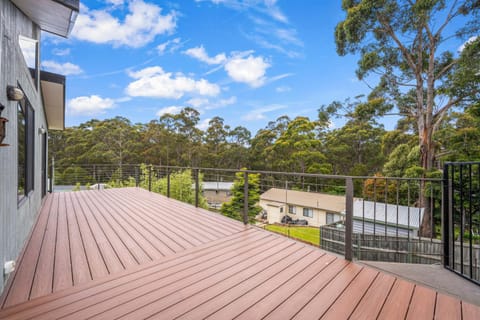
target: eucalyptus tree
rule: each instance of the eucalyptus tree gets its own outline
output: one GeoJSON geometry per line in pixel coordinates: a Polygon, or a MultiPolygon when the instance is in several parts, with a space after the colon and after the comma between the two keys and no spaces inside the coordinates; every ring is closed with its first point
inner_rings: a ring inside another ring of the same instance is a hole
{"type": "MultiPolygon", "coordinates": [[[[448,112],[451,108],[469,105],[473,99],[479,99],[477,70],[464,68],[460,63],[463,59],[448,49],[448,41],[455,37],[465,40],[478,36],[480,28],[480,2],[476,0],[453,1],[435,0],[342,0],[342,8],[346,13],[346,18],[337,25],[335,31],[336,46],[338,54],[360,53],[360,59],[358,63],[357,75],[359,79],[365,79],[372,74],[378,75],[380,79],[374,91],[375,95],[383,95],[397,105],[400,114],[415,119],[420,151],[420,163],[426,173],[434,167],[435,153],[433,137],[448,112]],[[406,94],[411,97],[410,103],[403,104],[402,98],[406,94]]],[[[421,227],[424,234],[430,234],[430,215],[426,213],[421,227]]],[[[474,51],[478,50],[478,37],[476,43],[469,50],[474,51]]]]}

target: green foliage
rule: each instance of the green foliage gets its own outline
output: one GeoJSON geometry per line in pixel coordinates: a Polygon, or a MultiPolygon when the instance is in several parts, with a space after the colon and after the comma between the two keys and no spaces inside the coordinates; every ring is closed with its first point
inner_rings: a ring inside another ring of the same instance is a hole
{"type": "MultiPolygon", "coordinates": [[[[245,183],[244,172],[241,171],[236,173],[234,183],[231,190],[232,192],[232,196],[230,201],[223,204],[221,208],[221,213],[224,215],[237,220],[243,221],[244,203],[244,185],[245,183]]],[[[260,197],[260,178],[259,174],[248,174],[248,216],[249,222],[253,222],[256,215],[257,215],[263,210],[258,204],[260,197]]],[[[246,170],[244,167],[242,170],[246,170]]]]}

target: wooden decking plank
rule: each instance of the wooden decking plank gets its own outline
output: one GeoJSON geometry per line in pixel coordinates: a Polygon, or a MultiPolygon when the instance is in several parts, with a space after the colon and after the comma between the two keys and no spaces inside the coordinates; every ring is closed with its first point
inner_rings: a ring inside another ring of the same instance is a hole
{"type": "Polygon", "coordinates": [[[51,210],[50,209],[53,202],[53,196],[49,195],[39,215],[30,239],[27,244],[22,258],[14,274],[10,285],[3,293],[4,297],[1,307],[3,308],[15,305],[16,304],[28,300],[35,273],[35,269],[44,237],[47,224],[51,210]]]}
{"type": "MultiPolygon", "coordinates": [[[[282,304],[292,295],[318,276],[318,274],[327,268],[332,267],[332,271],[337,272],[346,265],[343,261],[330,254],[325,254],[317,260],[309,265],[305,265],[301,271],[284,277],[284,281],[280,286],[271,288],[267,285],[263,285],[240,299],[250,299],[250,307],[238,316],[237,319],[242,319],[263,318],[282,304]]],[[[221,316],[221,313],[217,313],[212,316],[221,316]]]]}
{"type": "MultiPolygon", "coordinates": [[[[138,208],[130,204],[122,204],[124,211],[120,213],[125,220],[130,220],[133,226],[134,226],[147,237],[154,247],[161,252],[162,255],[165,256],[177,252],[184,250],[185,248],[172,239],[162,232],[160,230],[155,224],[150,221],[146,220],[139,212],[138,208]]],[[[114,198],[110,192],[108,195],[112,201],[120,201],[119,198],[114,198]]]]}
{"type": "Polygon", "coordinates": [[[434,315],[435,306],[436,298],[436,292],[430,289],[417,285],[416,285],[414,289],[413,295],[411,300],[406,319],[433,319],[434,315]]]}
{"type": "MultiPolygon", "coordinates": [[[[349,263],[346,267],[325,286],[314,295],[309,301],[307,300],[298,306],[306,305],[294,316],[294,319],[318,319],[333,303],[338,297],[350,284],[360,272],[364,268],[353,263],[349,263]]],[[[288,304],[289,300],[284,303],[288,304]]]]}
{"type": "MultiPolygon", "coordinates": [[[[120,204],[108,197],[106,193],[102,193],[101,197],[106,208],[112,219],[114,219],[117,224],[122,227],[137,244],[143,250],[150,260],[161,258],[167,254],[162,254],[162,251],[155,246],[156,242],[150,240],[148,236],[148,232],[145,233],[146,230],[140,225],[135,223],[133,219],[129,218],[125,218],[125,214],[126,214],[124,206],[120,204]],[[110,209],[109,207],[114,204],[116,204],[115,208],[110,209]]],[[[166,246],[160,241],[162,249],[166,246]]],[[[169,252],[174,252],[168,248],[169,252]]],[[[149,237],[154,238],[156,237],[149,237]]]]}
{"type": "MultiPolygon", "coordinates": [[[[81,206],[83,210],[82,212],[85,219],[95,239],[95,243],[96,243],[107,267],[109,273],[113,273],[124,270],[125,268],[117,254],[109,239],[105,234],[103,229],[99,224],[95,217],[95,212],[81,195],[81,192],[77,192],[76,197],[81,206]]],[[[90,258],[88,262],[91,262],[90,258]]]]}
{"type": "Polygon", "coordinates": [[[89,281],[93,278],[92,277],[88,263],[87,257],[85,251],[84,244],[81,236],[79,227],[73,204],[72,197],[72,193],[65,193],[66,201],[66,212],[68,216],[68,229],[69,233],[72,270],[73,280],[74,286],[89,281]]]}
{"type": "MultiPolygon", "coordinates": [[[[241,296],[255,287],[267,281],[271,283],[276,280],[273,279],[278,274],[284,272],[286,268],[299,261],[306,263],[314,262],[315,256],[310,249],[299,245],[294,245],[271,256],[268,260],[264,260],[259,263],[247,267],[231,277],[218,282],[204,290],[198,292],[182,299],[182,301],[167,308],[156,314],[155,317],[160,316],[165,319],[176,319],[183,314],[192,309],[198,306],[203,305],[207,302],[211,302],[215,298],[220,298],[225,305],[225,297],[233,301],[238,297],[241,296]],[[312,259],[302,259],[308,256],[312,259]]],[[[196,309],[194,312],[197,318],[203,318],[210,313],[201,314],[196,309]]],[[[213,310],[211,304],[209,310],[213,310]]],[[[235,316],[232,312],[231,317],[235,316]]]]}
{"type": "Polygon", "coordinates": [[[207,244],[201,247],[190,249],[173,256],[166,257],[159,261],[138,268],[126,273],[108,277],[88,283],[82,286],[72,288],[68,290],[39,298],[29,302],[2,310],[0,314],[13,319],[22,319],[33,316],[37,317],[45,313],[49,316],[54,317],[59,317],[66,314],[64,308],[77,309],[90,303],[93,304],[102,301],[101,294],[106,294],[108,298],[115,296],[120,289],[130,291],[139,280],[148,283],[153,281],[150,276],[155,275],[156,279],[160,277],[162,272],[165,277],[169,277],[173,274],[219,257],[225,253],[233,251],[250,244],[254,244],[266,239],[265,235],[253,229],[248,229],[241,233],[238,233],[215,242],[207,244]]]}
{"type": "MultiPolygon", "coordinates": [[[[129,216],[132,218],[135,217],[145,222],[152,233],[158,235],[160,240],[169,248],[174,252],[178,252],[194,246],[191,241],[186,240],[187,236],[185,234],[181,235],[177,233],[175,228],[172,228],[172,226],[165,223],[163,216],[163,214],[161,215],[157,212],[153,216],[148,214],[146,209],[145,209],[140,205],[135,205],[132,200],[131,203],[123,205],[130,210],[129,216]]],[[[118,201],[122,201],[119,197],[118,201]]]]}
{"type": "Polygon", "coordinates": [[[89,197],[90,192],[86,191],[78,191],[79,197],[85,198],[85,201],[90,208],[90,212],[92,219],[96,221],[104,235],[113,249],[116,255],[120,261],[123,269],[134,266],[138,265],[139,263],[132,254],[125,243],[125,240],[121,238],[117,231],[109,222],[104,215],[101,207],[99,201],[93,200],[89,197]]]}
{"type": "Polygon", "coordinates": [[[353,311],[364,295],[370,287],[377,276],[378,276],[379,272],[369,268],[364,268],[359,274],[352,282],[350,285],[340,296],[321,318],[322,319],[329,319],[333,320],[340,319],[345,319],[349,318],[353,311]]]}
{"type": "Polygon", "coordinates": [[[166,307],[181,300],[186,294],[191,293],[194,287],[208,286],[217,280],[239,272],[248,264],[258,262],[264,259],[269,255],[282,250],[294,243],[280,239],[274,239],[265,246],[269,249],[265,250],[257,244],[246,248],[239,249],[219,257],[217,262],[213,259],[197,267],[198,271],[187,270],[168,278],[169,285],[161,286],[155,283],[151,283],[128,293],[110,300],[105,304],[95,306],[92,309],[73,315],[72,319],[85,316],[100,319],[123,317],[124,316],[132,318],[145,318],[145,315],[156,311],[160,308],[166,307]]]}
{"type": "Polygon", "coordinates": [[[379,315],[378,319],[392,320],[399,319],[405,319],[409,306],[410,301],[413,294],[414,289],[415,285],[412,283],[403,280],[397,279],[394,284],[390,293],[386,300],[382,309],[379,315]]]}
{"type": "Polygon", "coordinates": [[[37,313],[35,318],[39,320],[63,317],[68,317],[73,319],[89,317],[100,312],[122,304],[151,291],[151,287],[158,288],[162,288],[166,286],[172,286],[190,278],[195,279],[194,274],[208,271],[208,268],[214,267],[221,263],[226,264],[232,259],[238,259],[237,255],[239,251],[244,255],[250,250],[254,250],[257,245],[257,241],[266,235],[253,236],[251,240],[245,243],[233,243],[228,247],[224,248],[218,252],[212,252],[208,256],[201,255],[195,259],[179,262],[179,259],[172,259],[169,264],[155,266],[145,274],[132,274],[131,277],[125,277],[119,278],[119,285],[113,288],[107,289],[100,287],[96,287],[83,293],[83,299],[78,299],[72,303],[60,305],[56,310],[45,313],[41,315],[37,313]]]}
{"type": "Polygon", "coordinates": [[[55,250],[57,231],[59,204],[59,197],[57,193],[54,197],[49,218],[45,232],[45,235],[38,260],[29,300],[52,292],[53,285],[54,265],[55,250]]]}
{"type": "Polygon", "coordinates": [[[480,307],[462,301],[462,319],[465,320],[476,320],[480,319],[480,307]]]}
{"type": "Polygon", "coordinates": [[[97,240],[90,227],[84,213],[84,209],[78,198],[74,195],[71,195],[72,203],[75,214],[75,218],[77,222],[84,247],[91,275],[93,279],[98,279],[103,277],[109,274],[109,270],[100,250],[97,240]]]}
{"type": "Polygon", "coordinates": [[[94,203],[100,214],[96,216],[104,221],[105,228],[109,228],[110,228],[110,233],[108,229],[105,232],[118,240],[114,243],[118,243],[116,250],[122,258],[124,254],[124,264],[127,269],[130,265],[146,263],[152,261],[152,259],[130,234],[127,230],[128,228],[128,224],[124,225],[119,224],[116,219],[119,209],[116,203],[112,202],[105,202],[105,198],[102,196],[103,192],[94,198],[91,197],[91,193],[86,192],[85,195],[93,203],[94,203]]]}
{"type": "MultiPolygon", "coordinates": [[[[274,309],[270,309],[268,314],[264,319],[276,319],[280,317],[292,318],[314,295],[324,287],[337,275],[350,264],[342,259],[335,259],[333,262],[318,266],[316,270],[312,270],[310,274],[301,275],[307,282],[295,291],[289,292],[288,291],[289,297],[282,302],[274,309]],[[296,308],[291,308],[292,304],[296,308]]],[[[219,319],[215,313],[212,318],[219,319]]]]}
{"type": "Polygon", "coordinates": [[[140,201],[138,198],[133,201],[137,208],[142,208],[141,212],[166,228],[174,232],[183,239],[195,246],[219,238],[213,236],[208,232],[199,227],[199,225],[195,220],[196,217],[191,213],[189,215],[189,219],[183,220],[178,218],[179,211],[173,208],[169,205],[159,204],[152,204],[147,201],[140,201]],[[162,212],[161,216],[156,212],[162,212]]]}
{"type": "Polygon", "coordinates": [[[73,286],[73,281],[72,268],[70,252],[70,243],[68,225],[66,198],[66,194],[62,193],[58,193],[59,200],[59,204],[57,224],[57,234],[55,248],[55,257],[53,285],[52,293],[73,286]]]}
{"type": "MultiPolygon", "coordinates": [[[[359,303],[354,311],[351,316],[354,319],[368,319],[377,318],[378,315],[387,297],[390,292],[395,281],[395,278],[387,274],[382,273],[377,277],[359,303]]],[[[350,288],[346,289],[350,291],[350,288]]]]}
{"type": "Polygon", "coordinates": [[[201,208],[193,208],[189,205],[181,202],[174,199],[166,198],[160,195],[156,195],[153,198],[149,193],[145,193],[144,202],[156,207],[163,206],[165,209],[165,206],[174,209],[173,211],[177,217],[183,217],[189,219],[193,219],[198,226],[202,226],[204,230],[215,236],[215,237],[229,234],[241,230],[241,223],[224,217],[201,208]],[[159,201],[153,201],[157,196],[159,201]]]}
{"type": "MultiPolygon", "coordinates": [[[[308,247],[300,249],[295,248],[296,252],[276,265],[269,268],[265,268],[260,271],[251,278],[235,286],[231,286],[229,289],[204,303],[200,304],[197,308],[190,310],[184,307],[184,312],[189,311],[179,318],[186,319],[205,318],[213,313],[218,312],[223,309],[220,313],[229,313],[230,317],[234,317],[253,304],[261,297],[277,288],[286,281],[294,274],[301,272],[309,265],[319,260],[323,256],[321,253],[313,251],[308,247]]],[[[178,309],[182,307],[183,303],[178,305],[178,309]]]]}
{"type": "Polygon", "coordinates": [[[435,319],[441,320],[462,319],[461,301],[452,297],[439,293],[437,295],[435,314],[435,319]]]}

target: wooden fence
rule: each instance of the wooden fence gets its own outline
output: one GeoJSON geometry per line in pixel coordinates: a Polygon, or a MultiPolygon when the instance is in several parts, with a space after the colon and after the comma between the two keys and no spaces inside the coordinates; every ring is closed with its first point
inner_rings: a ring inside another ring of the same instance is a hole
{"type": "MultiPolygon", "coordinates": [[[[354,258],[358,260],[394,262],[405,263],[434,264],[438,264],[442,263],[443,253],[443,241],[435,239],[412,237],[401,237],[369,234],[353,233],[352,240],[354,258]]],[[[343,255],[345,248],[345,230],[329,226],[322,226],[320,229],[321,235],[320,248],[343,255]]],[[[473,245],[472,266],[472,273],[471,278],[480,280],[480,245],[473,245]]],[[[470,262],[468,242],[463,245],[463,261],[464,273],[469,274],[470,262]]],[[[461,242],[455,242],[455,270],[460,271],[462,267],[460,263],[461,247],[461,242]]]]}

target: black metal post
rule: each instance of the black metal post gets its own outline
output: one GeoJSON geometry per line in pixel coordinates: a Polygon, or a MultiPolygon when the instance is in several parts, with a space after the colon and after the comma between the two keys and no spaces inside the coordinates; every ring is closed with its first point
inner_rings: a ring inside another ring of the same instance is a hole
{"type": "Polygon", "coordinates": [[[152,187],[152,167],[150,164],[149,169],[149,184],[148,182],[149,189],[148,189],[151,193],[152,187]]]}
{"type": "Polygon", "coordinates": [[[450,227],[450,219],[451,207],[449,201],[451,194],[451,188],[449,176],[449,166],[445,163],[443,170],[443,193],[442,197],[443,201],[443,212],[442,231],[441,229],[442,235],[444,248],[443,256],[442,258],[444,267],[448,267],[450,259],[450,241],[449,237],[450,235],[449,231],[450,227]]]}
{"type": "Polygon", "coordinates": [[[167,169],[167,197],[170,198],[170,172],[168,168],[167,169]]]}
{"type": "Polygon", "coordinates": [[[246,226],[248,223],[248,213],[249,207],[248,202],[249,204],[248,193],[248,172],[245,171],[244,174],[244,200],[243,217],[243,221],[246,226]]]}
{"type": "Polygon", "coordinates": [[[195,170],[194,168],[195,182],[195,207],[197,207],[198,209],[199,203],[199,170],[197,167],[195,170]]]}
{"type": "Polygon", "coordinates": [[[136,165],[135,167],[135,182],[137,189],[139,186],[139,170],[137,169],[139,169],[136,165]]]}
{"type": "Polygon", "coordinates": [[[345,259],[352,262],[353,254],[353,245],[352,241],[353,227],[353,193],[354,195],[353,179],[349,176],[346,180],[346,208],[345,231],[345,259]]]}
{"type": "Polygon", "coordinates": [[[53,192],[54,180],[54,170],[55,162],[53,156],[52,159],[50,170],[50,175],[49,188],[49,192],[51,193],[53,192]]]}

